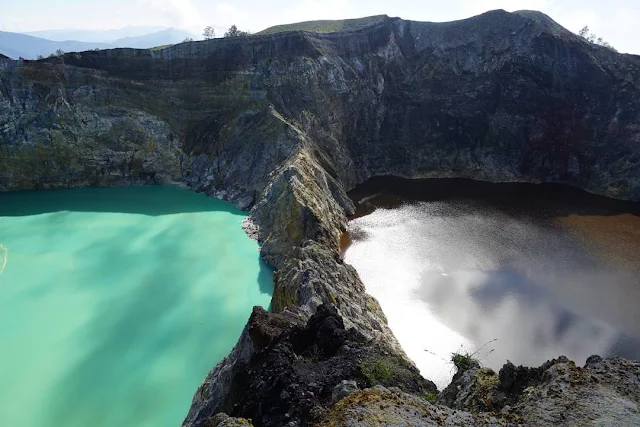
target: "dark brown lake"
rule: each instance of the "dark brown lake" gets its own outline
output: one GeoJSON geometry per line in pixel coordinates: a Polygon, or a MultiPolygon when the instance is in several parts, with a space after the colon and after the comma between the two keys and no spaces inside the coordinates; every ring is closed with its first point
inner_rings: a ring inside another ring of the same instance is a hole
{"type": "Polygon", "coordinates": [[[593,353],[640,359],[640,205],[591,195],[572,188],[546,184],[491,184],[460,180],[430,180],[410,181],[393,178],[377,178],[366,183],[349,194],[359,208],[344,239],[344,259],[357,269],[369,292],[380,301],[391,327],[405,350],[425,376],[443,388],[449,381],[454,371],[448,360],[452,352],[460,350],[475,352],[484,365],[499,369],[507,359],[517,364],[538,365],[550,358],[565,355],[581,364],[593,353]]]}

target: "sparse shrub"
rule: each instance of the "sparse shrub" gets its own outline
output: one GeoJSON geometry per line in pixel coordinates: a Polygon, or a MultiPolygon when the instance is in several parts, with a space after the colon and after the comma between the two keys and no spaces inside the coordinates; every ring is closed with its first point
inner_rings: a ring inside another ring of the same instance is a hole
{"type": "Polygon", "coordinates": [[[251,32],[239,30],[235,24],[234,24],[225,32],[224,37],[243,37],[251,35],[251,32]]]}
{"type": "Polygon", "coordinates": [[[602,39],[604,38],[598,36],[591,32],[588,26],[584,26],[577,34],[582,37],[586,40],[593,44],[595,44],[617,51],[614,47],[607,42],[602,39]]]}
{"type": "Polygon", "coordinates": [[[476,362],[474,363],[473,355],[466,352],[458,352],[452,353],[451,357],[451,361],[454,365],[458,372],[465,371],[473,367],[476,362]]]}
{"type": "Polygon", "coordinates": [[[462,348],[458,351],[451,354],[450,360],[453,364],[458,372],[463,372],[475,366],[481,366],[481,360],[485,358],[495,350],[491,349],[481,358],[477,360],[476,356],[480,351],[484,349],[490,344],[498,340],[494,339],[489,341],[472,353],[462,349],[462,348]]]}
{"type": "Polygon", "coordinates": [[[363,362],[360,366],[361,371],[363,375],[367,380],[371,387],[381,384],[385,384],[389,382],[392,378],[392,374],[389,366],[387,362],[383,360],[377,360],[374,362],[363,362]]]}
{"type": "Polygon", "coordinates": [[[438,394],[433,392],[428,392],[423,396],[425,400],[431,403],[436,403],[438,400],[438,394]]]}
{"type": "Polygon", "coordinates": [[[213,27],[209,26],[208,26],[204,29],[203,34],[203,36],[205,40],[213,39],[215,36],[215,31],[213,27]]]}

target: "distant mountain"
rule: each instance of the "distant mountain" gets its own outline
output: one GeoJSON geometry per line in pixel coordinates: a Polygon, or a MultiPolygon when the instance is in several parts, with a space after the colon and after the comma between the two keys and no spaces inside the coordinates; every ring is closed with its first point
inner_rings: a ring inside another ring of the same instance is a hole
{"type": "Polygon", "coordinates": [[[4,32],[0,32],[0,53],[15,59],[22,57],[26,59],[35,59],[38,55],[47,56],[59,49],[61,49],[66,52],[73,52],[97,49],[104,49],[112,47],[108,44],[93,42],[65,41],[54,41],[18,33],[4,32]]]}
{"type": "MultiPolygon", "coordinates": [[[[76,52],[97,49],[107,49],[119,47],[144,48],[150,48],[158,46],[174,44],[181,42],[188,37],[196,36],[188,31],[172,28],[141,35],[116,39],[109,43],[68,40],[62,41],[56,41],[19,33],[0,32],[0,53],[15,59],[22,57],[26,59],[36,59],[38,55],[47,56],[59,49],[65,52],[76,52]]],[[[54,32],[63,30],[50,30],[54,32]]],[[[123,31],[124,29],[115,31],[123,31]]]]}
{"type": "Polygon", "coordinates": [[[128,37],[119,39],[112,42],[111,44],[117,47],[148,48],[165,45],[180,43],[186,38],[192,38],[196,37],[194,34],[187,31],[173,28],[169,28],[164,30],[148,34],[135,37],[128,37]]]}
{"type": "Polygon", "coordinates": [[[116,40],[125,38],[142,36],[163,30],[167,27],[149,26],[129,26],[118,29],[106,30],[72,30],[64,29],[44,30],[24,33],[29,35],[55,41],[76,40],[86,42],[93,42],[110,43],[116,40]]]}

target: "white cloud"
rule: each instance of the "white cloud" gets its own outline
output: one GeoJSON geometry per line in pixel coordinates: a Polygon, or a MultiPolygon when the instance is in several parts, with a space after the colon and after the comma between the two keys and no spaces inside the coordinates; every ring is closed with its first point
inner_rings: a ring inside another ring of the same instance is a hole
{"type": "Polygon", "coordinates": [[[220,3],[215,5],[214,12],[214,21],[206,25],[213,25],[218,36],[222,36],[225,31],[232,25],[237,25],[242,30],[256,31],[258,29],[247,27],[247,21],[249,21],[247,14],[243,11],[228,3],[220,3]]]}
{"type": "Polygon", "coordinates": [[[145,8],[149,8],[162,16],[172,26],[183,28],[202,28],[204,23],[198,10],[190,0],[138,0],[139,5],[145,8]]]}
{"type": "Polygon", "coordinates": [[[483,13],[490,10],[503,9],[510,12],[520,10],[548,10],[553,4],[553,0],[484,0],[480,1],[465,1],[464,10],[471,16],[483,13]]]}
{"type": "Polygon", "coordinates": [[[314,0],[305,0],[298,3],[293,7],[285,10],[281,16],[282,24],[314,20],[333,19],[341,19],[353,17],[350,8],[349,0],[326,0],[322,1],[314,0]]]}

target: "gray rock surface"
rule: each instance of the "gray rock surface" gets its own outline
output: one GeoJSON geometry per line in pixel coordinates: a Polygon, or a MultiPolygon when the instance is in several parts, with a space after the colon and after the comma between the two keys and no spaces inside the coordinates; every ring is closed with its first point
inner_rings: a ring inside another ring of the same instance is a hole
{"type": "Polygon", "coordinates": [[[204,425],[204,427],[250,427],[254,425],[248,420],[239,418],[230,417],[223,413],[219,413],[209,419],[204,425]]]}
{"type": "Polygon", "coordinates": [[[332,392],[332,402],[336,402],[360,390],[358,387],[356,382],[351,380],[342,380],[339,384],[335,386],[332,392]]]}
{"type": "Polygon", "coordinates": [[[603,359],[593,355],[582,368],[564,357],[549,361],[537,368],[516,367],[509,362],[500,370],[499,374],[475,364],[466,370],[457,372],[451,384],[441,394],[440,401],[456,409],[477,413],[491,411],[505,421],[517,425],[566,426],[587,425],[610,426],[640,426],[640,363],[617,358],[603,359]]]}
{"type": "MultiPolygon", "coordinates": [[[[261,256],[276,268],[273,310],[290,310],[282,321],[292,327],[307,320],[322,304],[334,304],[347,327],[388,348],[394,357],[405,358],[377,302],[367,295],[356,271],[338,258],[339,236],[353,207],[345,191],[375,175],[395,175],[408,178],[463,177],[490,181],[560,182],[614,198],[640,200],[640,57],[621,54],[586,42],[540,13],[495,11],[465,20],[447,23],[425,23],[389,18],[351,33],[321,34],[302,32],[185,43],[156,51],[124,49],[75,53],[39,61],[15,61],[0,57],[0,191],[169,182],[180,182],[251,211],[245,227],[261,244],[261,256]]],[[[213,416],[244,368],[264,352],[246,328],[232,353],[212,371],[197,392],[190,413],[200,414],[198,420],[213,416]]],[[[626,403],[607,395],[612,407],[627,408],[626,403]]]]}
{"type": "Polygon", "coordinates": [[[401,427],[420,426],[444,426],[448,427],[459,426],[503,426],[508,424],[504,421],[488,414],[472,414],[468,412],[453,410],[447,407],[432,404],[417,396],[405,393],[396,388],[387,388],[379,386],[350,395],[336,404],[329,416],[322,426],[344,427],[395,426],[401,427]]]}

